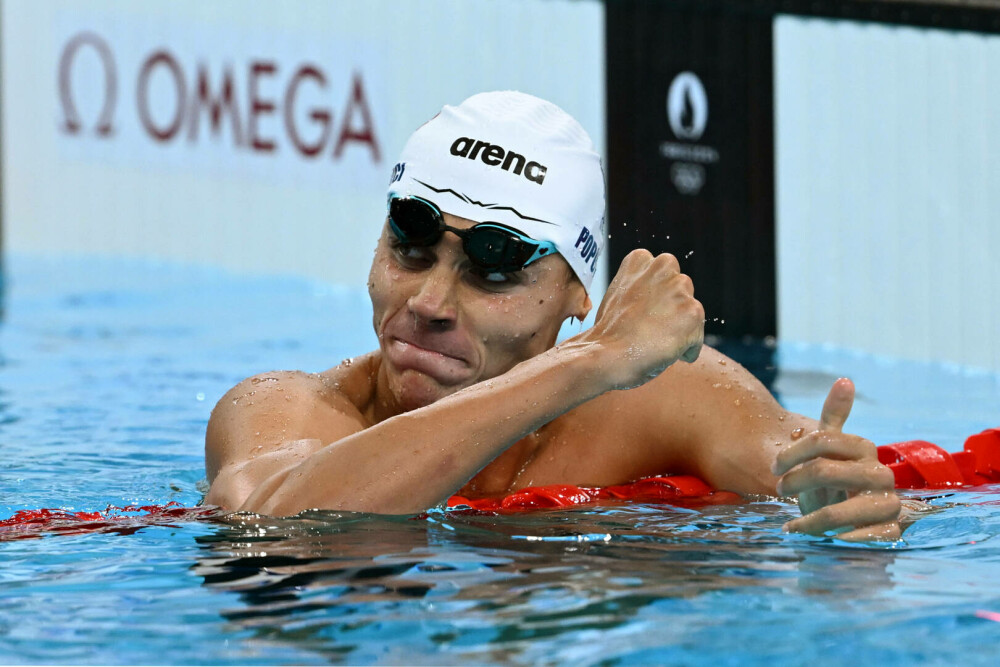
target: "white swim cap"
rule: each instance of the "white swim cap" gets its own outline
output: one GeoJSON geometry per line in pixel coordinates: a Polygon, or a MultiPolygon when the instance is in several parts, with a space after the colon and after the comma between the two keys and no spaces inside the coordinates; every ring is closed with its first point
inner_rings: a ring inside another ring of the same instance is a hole
{"type": "Polygon", "coordinates": [[[521,92],[507,91],[476,94],[455,107],[447,106],[409,138],[393,171],[389,196],[418,196],[436,204],[441,211],[477,222],[492,221],[512,226],[533,239],[552,242],[589,292],[604,242],[604,181],[600,158],[584,128],[573,118],[554,104],[521,92]]]}

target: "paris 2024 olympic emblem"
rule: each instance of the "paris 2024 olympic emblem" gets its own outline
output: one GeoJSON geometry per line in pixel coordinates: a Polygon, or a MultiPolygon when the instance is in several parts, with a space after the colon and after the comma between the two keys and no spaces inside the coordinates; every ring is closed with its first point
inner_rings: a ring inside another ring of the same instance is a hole
{"type": "Polygon", "coordinates": [[[707,92],[700,78],[692,71],[683,71],[676,75],[669,86],[666,99],[666,115],[671,130],[677,141],[663,141],[660,146],[661,155],[671,161],[670,170],[671,181],[680,194],[694,196],[702,190],[706,180],[706,165],[718,162],[719,154],[715,148],[697,144],[705,132],[709,118],[709,104],[707,92]]]}

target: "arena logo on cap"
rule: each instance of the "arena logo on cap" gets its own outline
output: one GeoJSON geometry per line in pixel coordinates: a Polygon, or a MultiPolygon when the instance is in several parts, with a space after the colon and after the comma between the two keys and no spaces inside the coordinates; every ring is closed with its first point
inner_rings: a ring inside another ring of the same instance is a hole
{"type": "Polygon", "coordinates": [[[478,156],[482,162],[490,166],[499,166],[506,171],[510,171],[513,165],[513,174],[522,175],[528,180],[539,184],[543,183],[548,168],[535,161],[527,161],[526,157],[512,151],[508,151],[499,145],[467,137],[460,137],[453,142],[450,148],[450,153],[455,156],[475,160],[478,156]]]}

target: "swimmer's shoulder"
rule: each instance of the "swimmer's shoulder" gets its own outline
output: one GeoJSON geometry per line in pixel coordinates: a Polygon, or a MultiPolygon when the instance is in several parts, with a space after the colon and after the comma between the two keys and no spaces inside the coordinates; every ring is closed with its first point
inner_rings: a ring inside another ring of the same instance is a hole
{"type": "Polygon", "coordinates": [[[657,453],[671,463],[674,472],[690,473],[712,443],[742,442],[733,435],[759,430],[786,418],[787,414],[766,388],[742,365],[718,351],[705,345],[694,363],[677,362],[649,382],[631,389],[608,392],[577,408],[592,428],[616,436],[627,433],[627,441],[644,451],[657,453]]]}
{"type": "Polygon", "coordinates": [[[553,430],[563,433],[571,432],[578,437],[570,439],[577,442],[600,442],[609,440],[630,445],[645,451],[665,447],[687,447],[698,440],[706,422],[715,420],[712,413],[732,407],[737,396],[757,392],[757,387],[748,385],[754,380],[740,365],[705,345],[698,360],[693,363],[676,362],[655,378],[635,388],[607,392],[581,405],[556,420],[562,428],[553,430]],[[728,399],[728,403],[721,403],[720,398],[728,399]]]}
{"type": "Polygon", "coordinates": [[[288,412],[296,407],[318,402],[342,412],[360,415],[365,412],[374,394],[374,380],[378,367],[377,353],[370,353],[365,355],[344,360],[336,366],[324,371],[313,373],[296,370],[277,370],[258,374],[247,378],[232,388],[220,400],[214,412],[233,406],[260,406],[269,409],[277,408],[283,412],[288,412]],[[282,403],[293,403],[282,408],[282,403]]]}
{"type": "Polygon", "coordinates": [[[206,466],[210,480],[223,465],[245,459],[253,449],[263,442],[266,448],[288,439],[317,438],[323,441],[332,441],[348,433],[364,429],[372,424],[366,414],[366,403],[374,390],[365,388],[365,368],[370,362],[367,356],[320,373],[308,373],[300,371],[270,371],[247,378],[230,389],[218,402],[212,412],[206,432],[206,466]],[[361,372],[351,370],[355,362],[361,372]]]}

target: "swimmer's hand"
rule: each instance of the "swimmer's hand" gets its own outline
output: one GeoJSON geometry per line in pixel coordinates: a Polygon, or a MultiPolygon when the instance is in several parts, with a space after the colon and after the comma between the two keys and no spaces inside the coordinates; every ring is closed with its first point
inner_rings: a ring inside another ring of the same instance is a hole
{"type": "Polygon", "coordinates": [[[839,539],[852,541],[897,540],[901,533],[899,519],[901,503],[894,490],[894,476],[891,470],[878,462],[876,446],[871,442],[858,436],[843,433],[842,429],[853,404],[855,389],[850,379],[842,378],[835,382],[824,404],[818,429],[804,436],[778,453],[772,471],[779,476],[777,490],[780,495],[797,495],[803,517],[785,523],[785,530],[819,535],[836,534],[839,539]]]}
{"type": "Polygon", "coordinates": [[[612,361],[608,368],[613,388],[624,389],[638,386],[654,378],[676,361],[694,362],[698,358],[704,339],[704,308],[694,297],[693,283],[687,275],[681,273],[678,261],[672,254],[661,254],[655,257],[647,250],[637,249],[627,255],[610,285],[597,313],[594,327],[580,335],[580,339],[594,341],[611,351],[612,361]]]}

